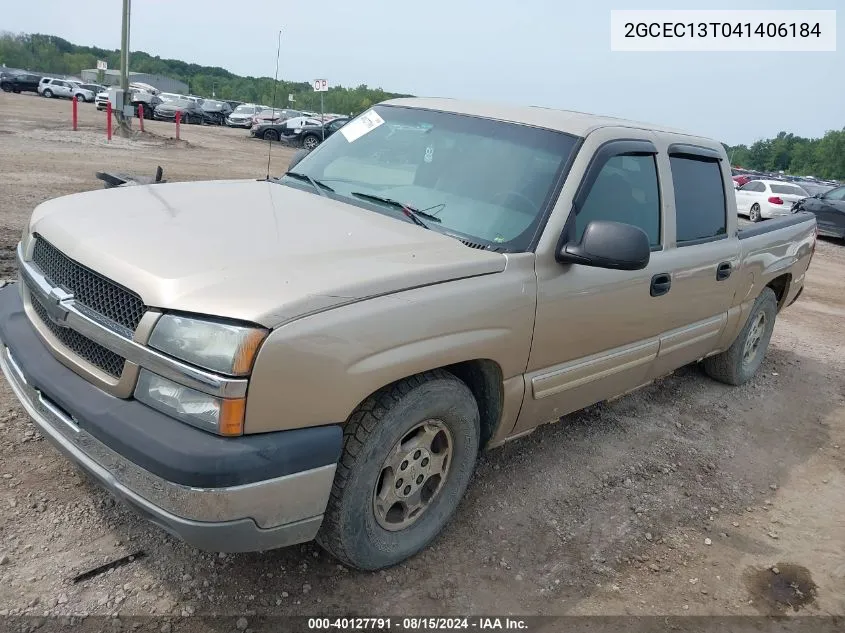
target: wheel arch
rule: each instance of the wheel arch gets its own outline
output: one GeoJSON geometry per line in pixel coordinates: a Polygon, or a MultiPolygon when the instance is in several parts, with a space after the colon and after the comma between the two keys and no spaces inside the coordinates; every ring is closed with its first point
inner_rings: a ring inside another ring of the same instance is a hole
{"type": "Polygon", "coordinates": [[[777,301],[778,312],[783,308],[788,295],[788,291],[791,284],[792,277],[792,273],[784,273],[774,278],[767,283],[766,287],[772,289],[775,294],[777,301]]]}
{"type": "MultiPolygon", "coordinates": [[[[479,448],[483,449],[488,442],[495,434],[501,420],[504,401],[504,386],[502,368],[496,361],[489,359],[473,359],[438,367],[434,367],[427,371],[441,369],[453,375],[464,383],[472,392],[479,410],[481,435],[479,439],[479,448]]],[[[397,379],[393,384],[427,372],[419,372],[397,379]]]]}

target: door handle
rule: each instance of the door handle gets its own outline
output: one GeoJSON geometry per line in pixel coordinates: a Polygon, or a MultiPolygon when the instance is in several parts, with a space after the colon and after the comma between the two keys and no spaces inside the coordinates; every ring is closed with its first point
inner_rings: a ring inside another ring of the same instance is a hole
{"type": "Polygon", "coordinates": [[[669,292],[671,285],[671,276],[667,273],[661,273],[653,276],[651,280],[650,289],[650,295],[653,297],[665,295],[669,292]]]}
{"type": "Polygon", "coordinates": [[[716,277],[717,281],[724,280],[731,276],[732,270],[732,266],[730,262],[723,262],[718,265],[717,270],[716,277]]]}

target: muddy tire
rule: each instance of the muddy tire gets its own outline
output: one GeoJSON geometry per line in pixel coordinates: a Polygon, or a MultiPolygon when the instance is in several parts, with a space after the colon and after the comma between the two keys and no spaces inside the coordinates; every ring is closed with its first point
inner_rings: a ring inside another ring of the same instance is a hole
{"type": "Polygon", "coordinates": [[[420,551],[434,540],[453,515],[473,473],[479,448],[480,427],[477,403],[467,385],[447,371],[435,370],[397,382],[373,394],[352,413],[344,428],[344,445],[323,522],[316,539],[320,545],[346,565],[365,570],[377,570],[397,564],[420,551]]]}
{"type": "Polygon", "coordinates": [[[706,373],[715,380],[732,385],[742,385],[756,374],[764,359],[774,327],[777,311],[777,300],[774,292],[768,286],[758,296],[744,326],[731,346],[725,351],[717,355],[704,359],[703,366],[706,373]]]}

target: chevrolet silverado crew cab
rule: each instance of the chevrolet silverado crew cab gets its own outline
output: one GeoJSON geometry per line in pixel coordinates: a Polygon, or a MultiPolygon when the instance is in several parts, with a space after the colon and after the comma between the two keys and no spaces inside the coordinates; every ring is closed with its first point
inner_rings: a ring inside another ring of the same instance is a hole
{"type": "Polygon", "coordinates": [[[800,213],[739,229],[729,163],[721,143],[665,128],[574,112],[414,98],[384,101],[352,120],[309,154],[298,154],[282,178],[140,185],[77,194],[44,202],[35,209],[17,248],[18,282],[0,290],[0,364],[17,397],[43,433],[101,484],[158,525],[200,549],[229,552],[263,550],[315,539],[346,565],[373,570],[398,563],[430,544],[454,513],[470,481],[479,450],[501,444],[573,411],[632,390],[687,364],[700,361],[707,375],[734,386],[750,380],[762,363],[778,312],[799,298],[814,249],[817,229],[813,215],[800,213]]]}

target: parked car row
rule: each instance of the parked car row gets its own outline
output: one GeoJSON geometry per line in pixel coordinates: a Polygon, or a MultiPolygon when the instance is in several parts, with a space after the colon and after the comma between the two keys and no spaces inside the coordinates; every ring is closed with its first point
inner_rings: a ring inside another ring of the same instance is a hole
{"type": "MultiPolygon", "coordinates": [[[[350,118],[332,114],[319,115],[313,112],[267,106],[262,104],[233,102],[190,95],[162,92],[148,84],[134,82],[129,86],[128,101],[135,110],[142,107],[144,118],[166,121],[174,121],[178,111],[182,123],[217,125],[248,129],[251,137],[283,142],[299,147],[312,149],[340,128],[350,118]]],[[[7,92],[35,92],[47,98],[65,97],[70,98],[75,96],[82,101],[94,103],[98,110],[105,110],[110,99],[109,88],[95,84],[85,84],[77,80],[53,78],[31,73],[19,72],[0,76],[0,89],[7,92]]]]}
{"type": "Polygon", "coordinates": [[[297,117],[279,122],[255,125],[250,131],[250,136],[271,141],[280,141],[292,146],[313,150],[324,140],[340,129],[349,121],[349,117],[338,117],[323,123],[318,119],[314,119],[303,117],[297,117]]]}
{"type": "Polygon", "coordinates": [[[738,215],[747,216],[753,223],[801,211],[807,211],[815,214],[819,234],[845,239],[845,185],[835,186],[811,193],[808,186],[783,180],[761,179],[747,180],[735,191],[737,211],[738,215]]]}
{"type": "Polygon", "coordinates": [[[71,98],[76,97],[79,101],[94,102],[96,94],[104,88],[96,84],[92,84],[73,79],[65,79],[45,76],[24,72],[10,73],[6,72],[0,79],[0,89],[5,92],[21,93],[26,92],[34,92],[46,98],[71,98]]]}

